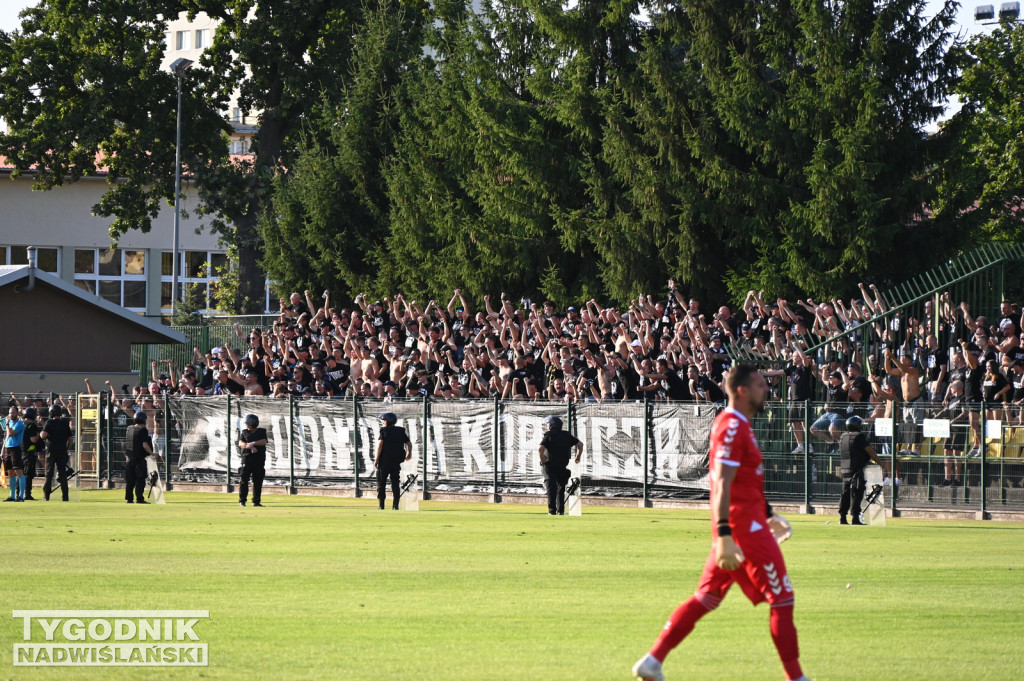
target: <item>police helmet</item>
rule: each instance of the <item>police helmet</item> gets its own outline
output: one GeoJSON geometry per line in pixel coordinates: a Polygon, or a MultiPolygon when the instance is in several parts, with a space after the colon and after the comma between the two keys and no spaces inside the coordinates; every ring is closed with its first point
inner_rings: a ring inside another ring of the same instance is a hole
{"type": "Polygon", "coordinates": [[[247,427],[251,427],[255,428],[259,426],[259,418],[254,414],[250,414],[245,417],[244,422],[247,427]]]}
{"type": "Polygon", "coordinates": [[[863,424],[863,420],[858,416],[851,416],[845,421],[846,430],[850,432],[861,432],[863,424]]]}
{"type": "Polygon", "coordinates": [[[49,418],[60,418],[63,416],[63,412],[62,408],[58,405],[54,404],[49,409],[49,418]]]}
{"type": "Polygon", "coordinates": [[[134,419],[134,423],[141,425],[147,423],[147,416],[144,411],[140,410],[135,412],[134,419]]]}
{"type": "Polygon", "coordinates": [[[547,430],[551,431],[556,430],[561,430],[563,426],[562,420],[558,417],[553,415],[547,417],[544,422],[547,426],[547,430]]]}
{"type": "Polygon", "coordinates": [[[397,417],[394,413],[390,412],[385,412],[380,414],[378,418],[382,421],[389,425],[393,425],[397,423],[397,417]]]}
{"type": "Polygon", "coordinates": [[[37,410],[32,407],[28,407],[24,412],[23,417],[28,420],[31,420],[36,418],[38,414],[37,410]]]}

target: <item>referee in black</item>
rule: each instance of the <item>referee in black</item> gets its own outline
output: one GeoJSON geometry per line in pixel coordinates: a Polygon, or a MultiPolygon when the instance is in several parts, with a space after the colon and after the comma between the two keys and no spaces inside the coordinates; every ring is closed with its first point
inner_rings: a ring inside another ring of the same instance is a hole
{"type": "Polygon", "coordinates": [[[571,434],[562,430],[563,424],[558,416],[549,416],[545,421],[547,428],[539,447],[538,454],[544,470],[544,482],[548,500],[548,515],[564,515],[565,489],[570,476],[568,469],[573,447],[577,448],[575,463],[580,462],[584,444],[571,434]]]}
{"type": "Polygon", "coordinates": [[[378,417],[384,424],[380,432],[375,461],[377,472],[377,494],[380,510],[385,509],[387,479],[391,477],[391,483],[393,502],[392,510],[398,510],[400,493],[400,472],[401,462],[412,459],[412,446],[411,441],[405,429],[396,425],[397,421],[396,414],[389,412],[384,412],[378,417]]]}
{"type": "Polygon", "coordinates": [[[881,461],[868,443],[866,435],[862,432],[863,422],[859,416],[850,416],[845,423],[846,431],[841,436],[839,445],[841,457],[841,469],[843,478],[842,493],[839,509],[840,524],[864,525],[861,519],[861,505],[865,492],[866,483],[863,469],[872,461],[886,470],[885,464],[881,461]],[[852,521],[847,523],[847,513],[852,510],[852,521]]]}

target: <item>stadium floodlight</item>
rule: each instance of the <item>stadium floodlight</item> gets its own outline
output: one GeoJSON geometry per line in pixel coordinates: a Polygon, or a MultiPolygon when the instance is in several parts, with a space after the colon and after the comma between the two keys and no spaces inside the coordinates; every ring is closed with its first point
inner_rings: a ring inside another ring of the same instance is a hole
{"type": "Polygon", "coordinates": [[[175,186],[174,209],[171,302],[171,316],[175,316],[178,293],[179,249],[180,211],[181,173],[182,82],[185,71],[191,67],[194,61],[180,57],[170,64],[170,70],[175,74],[177,81],[177,109],[176,132],[175,161],[175,186]]]}
{"type": "Polygon", "coordinates": [[[1016,1],[1012,2],[1004,2],[1000,5],[999,16],[1000,21],[1017,21],[1020,15],[1020,3],[1016,1]]]}
{"type": "Polygon", "coordinates": [[[992,21],[995,17],[995,10],[994,5],[980,5],[975,7],[975,22],[985,22],[992,21]]]}

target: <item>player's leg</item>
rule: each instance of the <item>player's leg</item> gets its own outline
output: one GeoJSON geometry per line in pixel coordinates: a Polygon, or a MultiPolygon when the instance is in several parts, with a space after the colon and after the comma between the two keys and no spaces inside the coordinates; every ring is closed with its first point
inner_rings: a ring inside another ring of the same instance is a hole
{"type": "Polygon", "coordinates": [[[635,677],[644,681],[659,681],[664,678],[661,669],[661,664],[670,652],[682,642],[693,630],[697,622],[705,615],[718,607],[732,583],[732,574],[716,567],[713,550],[709,555],[696,592],[673,612],[650,651],[633,666],[633,673],[635,677]]]}
{"type": "Polygon", "coordinates": [[[766,528],[750,534],[736,536],[737,542],[747,559],[736,575],[736,581],[755,605],[765,600],[771,607],[770,618],[771,635],[788,680],[802,679],[803,674],[799,661],[798,638],[793,616],[794,602],[793,590],[782,553],[770,530],[766,528]]]}

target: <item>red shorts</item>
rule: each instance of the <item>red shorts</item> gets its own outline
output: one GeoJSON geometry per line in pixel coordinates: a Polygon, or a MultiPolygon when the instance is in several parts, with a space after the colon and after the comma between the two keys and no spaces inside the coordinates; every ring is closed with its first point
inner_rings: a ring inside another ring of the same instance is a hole
{"type": "Polygon", "coordinates": [[[708,558],[697,589],[698,593],[718,592],[723,598],[732,584],[736,582],[754,606],[764,601],[772,605],[789,605],[793,603],[793,591],[780,548],[770,529],[766,526],[752,533],[734,532],[733,537],[745,556],[744,562],[735,571],[726,571],[716,565],[714,548],[708,558]]]}

